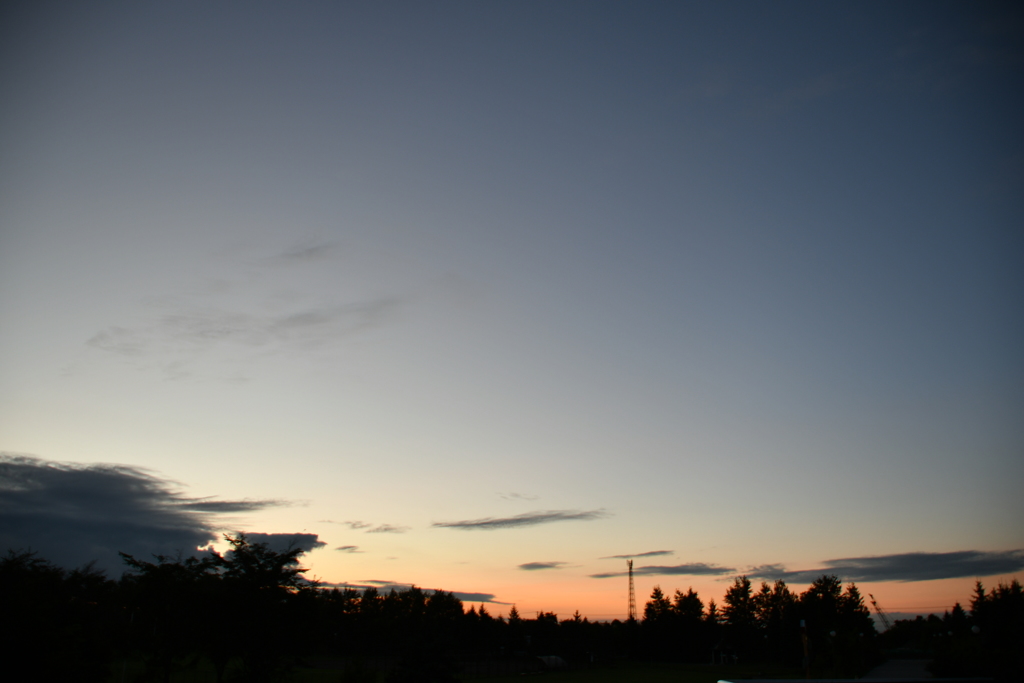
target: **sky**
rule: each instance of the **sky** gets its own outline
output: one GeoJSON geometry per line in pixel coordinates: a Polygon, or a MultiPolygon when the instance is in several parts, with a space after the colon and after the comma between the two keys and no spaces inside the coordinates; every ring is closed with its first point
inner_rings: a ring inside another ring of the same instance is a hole
{"type": "Polygon", "coordinates": [[[550,611],[607,620],[627,615],[626,558],[634,558],[640,607],[655,585],[719,601],[736,574],[803,587],[824,572],[855,582],[891,613],[939,612],[969,598],[974,585],[1024,578],[1024,83],[1024,15],[1015,3],[481,2],[4,3],[0,16],[0,547],[29,550],[68,567],[89,562],[119,575],[117,553],[185,555],[238,531],[275,545],[299,544],[309,576],[331,585],[436,587],[488,605],[491,613],[550,611]]]}

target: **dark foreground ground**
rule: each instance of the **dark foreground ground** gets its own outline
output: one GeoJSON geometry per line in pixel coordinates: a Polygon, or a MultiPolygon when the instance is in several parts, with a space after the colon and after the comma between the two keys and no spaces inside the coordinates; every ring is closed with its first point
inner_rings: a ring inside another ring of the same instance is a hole
{"type": "MultiPolygon", "coordinates": [[[[623,663],[617,665],[599,666],[561,671],[549,671],[534,673],[511,673],[461,672],[456,675],[456,680],[471,683],[623,683],[715,683],[723,679],[781,678],[802,678],[800,672],[789,670],[774,670],[752,665],[696,665],[645,663],[623,663]]],[[[346,669],[342,662],[324,660],[310,663],[309,667],[297,668],[288,673],[286,680],[291,683],[386,683],[388,676],[383,672],[346,669]]],[[[216,683],[212,669],[201,666],[177,672],[171,676],[170,683],[216,683]]],[[[110,683],[131,683],[142,671],[140,665],[130,662],[118,662],[110,683]]]]}

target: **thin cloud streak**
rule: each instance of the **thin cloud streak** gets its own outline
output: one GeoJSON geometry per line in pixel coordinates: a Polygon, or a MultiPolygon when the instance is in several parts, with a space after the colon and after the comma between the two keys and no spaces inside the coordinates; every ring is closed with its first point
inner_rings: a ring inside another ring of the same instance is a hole
{"type": "Polygon", "coordinates": [[[287,265],[295,263],[302,263],[322,260],[330,257],[337,252],[338,245],[335,241],[307,243],[282,252],[274,256],[266,258],[264,262],[270,265],[287,265]]]}
{"type": "Polygon", "coordinates": [[[607,556],[599,558],[597,559],[633,559],[637,558],[648,557],[672,555],[676,551],[670,550],[657,550],[655,551],[651,551],[635,554],[630,554],[607,556]]]}
{"type": "MultiPolygon", "coordinates": [[[[339,582],[319,582],[319,587],[324,588],[352,589],[359,591],[370,589],[377,590],[380,594],[394,590],[398,592],[416,587],[416,584],[376,580],[365,580],[361,583],[339,582]]],[[[502,605],[508,605],[512,603],[495,600],[495,594],[476,592],[454,591],[443,591],[451,594],[462,602],[481,602],[502,605]]],[[[431,595],[441,589],[420,589],[426,594],[431,595]]]]}
{"type": "Polygon", "coordinates": [[[589,521],[607,517],[608,513],[603,510],[582,511],[574,510],[555,510],[530,512],[510,517],[499,518],[489,517],[479,519],[448,522],[436,522],[431,525],[438,528],[451,528],[469,530],[488,530],[514,528],[564,521],[589,521]]]}
{"type": "Polygon", "coordinates": [[[204,498],[194,500],[194,502],[182,504],[181,509],[218,514],[250,512],[264,509],[270,505],[277,507],[290,505],[290,501],[281,501],[277,500],[269,501],[250,500],[234,501],[220,501],[204,498]]]}
{"type": "Polygon", "coordinates": [[[559,569],[567,565],[567,563],[559,561],[553,561],[549,562],[531,562],[518,565],[519,570],[532,571],[554,569],[559,569]]]}
{"type": "MultiPolygon", "coordinates": [[[[642,566],[633,570],[633,575],[678,575],[713,576],[731,574],[735,572],[735,568],[718,566],[701,563],[691,563],[671,566],[642,566]]],[[[591,574],[590,578],[609,578],[626,576],[629,572],[610,572],[606,573],[591,574]]]]}
{"type": "Polygon", "coordinates": [[[503,493],[499,494],[500,497],[507,500],[523,500],[530,501],[537,500],[540,496],[524,494],[515,492],[510,492],[508,493],[503,493]]]}
{"type": "Polygon", "coordinates": [[[364,533],[404,533],[409,530],[410,527],[387,524],[382,524],[373,528],[367,529],[364,533]]]}
{"type": "Polygon", "coordinates": [[[348,336],[375,325],[396,310],[400,301],[391,297],[341,304],[309,307],[276,315],[258,315],[215,308],[194,308],[166,314],[150,324],[132,327],[112,326],[99,331],[85,342],[88,346],[106,352],[129,357],[156,354],[188,355],[215,346],[231,346],[256,348],[300,343],[305,347],[333,342],[340,336],[348,336]]]}
{"type": "Polygon", "coordinates": [[[340,522],[336,522],[331,520],[323,520],[324,523],[337,524],[346,526],[355,531],[360,531],[364,533],[404,533],[410,529],[408,526],[396,525],[384,523],[380,524],[376,524],[359,520],[352,520],[340,522]]]}

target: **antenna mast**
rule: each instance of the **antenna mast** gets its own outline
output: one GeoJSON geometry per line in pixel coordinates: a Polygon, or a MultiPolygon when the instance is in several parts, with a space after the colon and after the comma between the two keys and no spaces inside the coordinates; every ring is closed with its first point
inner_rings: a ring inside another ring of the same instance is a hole
{"type": "Polygon", "coordinates": [[[637,618],[636,611],[636,604],[633,573],[633,562],[632,558],[627,560],[629,583],[629,597],[628,620],[631,622],[635,622],[637,618]]]}

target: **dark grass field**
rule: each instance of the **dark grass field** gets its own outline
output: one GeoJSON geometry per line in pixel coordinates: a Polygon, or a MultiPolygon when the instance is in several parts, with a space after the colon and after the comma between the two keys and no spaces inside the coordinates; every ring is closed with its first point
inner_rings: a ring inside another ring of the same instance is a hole
{"type": "Polygon", "coordinates": [[[783,678],[800,677],[799,672],[788,669],[771,670],[764,667],[731,665],[720,666],[641,663],[631,663],[614,666],[559,672],[550,672],[529,676],[519,676],[465,679],[485,683],[510,683],[514,681],[524,682],[535,680],[539,683],[714,683],[721,679],[764,678],[778,677],[783,678]]]}
{"type": "MultiPolygon", "coordinates": [[[[563,671],[489,676],[458,674],[455,680],[472,683],[715,683],[720,679],[783,678],[801,678],[800,672],[794,670],[752,665],[722,665],[718,666],[687,664],[622,663],[613,665],[563,671]]],[[[383,672],[347,672],[340,666],[324,662],[313,666],[291,669],[284,680],[293,683],[384,683],[387,677],[383,672]]],[[[215,683],[214,671],[204,661],[195,666],[184,668],[172,674],[170,683],[215,683]]],[[[137,679],[143,670],[140,662],[122,661],[115,665],[111,683],[129,683],[137,679]]],[[[227,680],[233,680],[229,672],[227,680]]]]}

